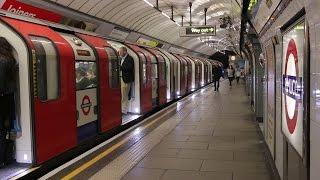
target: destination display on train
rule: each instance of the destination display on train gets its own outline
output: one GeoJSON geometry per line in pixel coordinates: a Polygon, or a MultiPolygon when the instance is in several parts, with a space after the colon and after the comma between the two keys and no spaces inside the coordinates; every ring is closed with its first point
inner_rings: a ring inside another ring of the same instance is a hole
{"type": "Polygon", "coordinates": [[[180,36],[182,37],[199,36],[215,36],[216,34],[216,26],[187,26],[185,27],[181,27],[180,30],[180,36]]]}

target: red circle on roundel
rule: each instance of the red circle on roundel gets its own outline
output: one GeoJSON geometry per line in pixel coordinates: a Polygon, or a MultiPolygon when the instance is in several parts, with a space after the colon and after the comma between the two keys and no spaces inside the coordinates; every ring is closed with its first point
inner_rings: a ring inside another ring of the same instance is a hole
{"type": "MultiPolygon", "coordinates": [[[[296,76],[300,76],[299,75],[298,58],[297,49],[295,41],[292,38],[289,42],[286,55],[285,68],[285,75],[287,75],[287,71],[288,65],[289,56],[292,54],[294,58],[295,64],[295,66],[296,76]]],[[[294,116],[291,118],[289,117],[287,103],[287,95],[284,96],[285,108],[286,120],[288,129],[291,135],[294,132],[296,127],[298,115],[298,104],[296,101],[295,105],[294,116]]]]}
{"type": "Polygon", "coordinates": [[[81,108],[84,115],[88,115],[90,111],[91,107],[91,102],[89,96],[85,95],[82,100],[81,108]]]}

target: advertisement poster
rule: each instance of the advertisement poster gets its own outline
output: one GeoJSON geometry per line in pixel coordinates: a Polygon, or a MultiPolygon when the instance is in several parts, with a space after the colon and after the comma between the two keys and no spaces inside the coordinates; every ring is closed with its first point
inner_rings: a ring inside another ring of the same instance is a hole
{"type": "Polygon", "coordinates": [[[15,0],[0,0],[0,7],[1,9],[17,15],[24,16],[46,20],[53,22],[59,23],[63,18],[63,16],[54,12],[43,9],[26,4],[15,0]]]}
{"type": "Polygon", "coordinates": [[[306,61],[304,58],[304,54],[305,30],[304,22],[302,22],[297,24],[284,34],[283,39],[282,81],[282,130],[288,141],[294,148],[299,154],[299,155],[303,157],[303,135],[304,131],[303,126],[303,120],[304,108],[303,99],[305,90],[304,89],[304,76],[303,78],[304,70],[303,68],[306,61]]]}
{"type": "Polygon", "coordinates": [[[56,12],[51,11],[46,9],[30,5],[30,4],[23,3],[16,0],[0,0],[0,8],[5,11],[21,16],[25,16],[27,17],[40,19],[52,22],[70,26],[82,29],[88,31],[95,31],[95,30],[98,26],[89,22],[83,21],[76,19],[70,18],[56,12]]]}
{"type": "Polygon", "coordinates": [[[275,99],[275,66],[274,47],[272,42],[271,39],[266,47],[266,51],[267,71],[267,77],[268,75],[267,82],[267,122],[266,120],[267,125],[267,129],[265,135],[266,141],[272,155],[274,158],[275,140],[275,110],[276,106],[275,99]]]}

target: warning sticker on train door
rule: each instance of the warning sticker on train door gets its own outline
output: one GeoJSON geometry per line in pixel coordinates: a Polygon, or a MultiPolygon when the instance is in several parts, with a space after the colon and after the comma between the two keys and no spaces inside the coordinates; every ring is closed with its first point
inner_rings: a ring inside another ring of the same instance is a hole
{"type": "Polygon", "coordinates": [[[80,90],[76,92],[77,102],[77,110],[79,114],[79,117],[77,122],[77,126],[79,127],[86,124],[97,120],[97,113],[96,115],[95,107],[97,107],[97,98],[96,94],[97,92],[96,88],[91,88],[93,89],[80,90]]]}
{"type": "Polygon", "coordinates": [[[303,96],[304,90],[303,75],[304,53],[304,23],[300,23],[294,27],[283,36],[283,51],[282,74],[282,130],[284,134],[287,138],[289,142],[296,150],[303,157],[303,118],[304,111],[303,96]]]}

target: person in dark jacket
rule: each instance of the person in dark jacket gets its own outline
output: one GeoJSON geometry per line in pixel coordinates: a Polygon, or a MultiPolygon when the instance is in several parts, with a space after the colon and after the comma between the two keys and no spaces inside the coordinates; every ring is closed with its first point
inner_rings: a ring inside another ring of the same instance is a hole
{"type": "Polygon", "coordinates": [[[13,48],[5,38],[0,37],[0,167],[4,166],[6,159],[6,152],[9,151],[7,147],[6,138],[7,135],[10,130],[12,122],[14,117],[14,105],[15,79],[15,74],[17,69],[16,66],[16,61],[12,53],[13,48]]]}
{"type": "Polygon", "coordinates": [[[120,65],[121,75],[121,84],[122,104],[122,112],[123,114],[127,114],[128,110],[129,98],[129,94],[131,86],[131,85],[134,81],[134,61],[132,57],[127,53],[127,48],[125,47],[121,47],[119,50],[119,55],[121,59],[120,65]]]}
{"type": "Polygon", "coordinates": [[[220,79],[222,75],[222,71],[221,67],[217,66],[213,66],[213,77],[214,87],[214,91],[219,91],[220,83],[220,79]]]}

